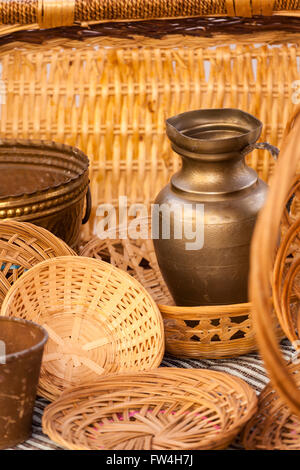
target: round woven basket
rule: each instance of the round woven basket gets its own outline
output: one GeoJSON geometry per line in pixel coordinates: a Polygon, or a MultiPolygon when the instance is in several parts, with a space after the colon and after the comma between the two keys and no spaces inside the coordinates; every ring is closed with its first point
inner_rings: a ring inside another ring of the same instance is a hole
{"type": "Polygon", "coordinates": [[[145,289],[129,275],[105,262],[81,257],[59,257],[41,263],[28,271],[11,287],[2,306],[1,315],[20,317],[43,325],[48,332],[49,338],[44,354],[39,386],[39,394],[51,400],[57,398],[65,388],[84,383],[98,380],[103,374],[115,373],[126,370],[139,370],[155,368],[160,364],[164,351],[163,325],[160,313],[155,303],[145,289]]]}
{"type": "MultiPolygon", "coordinates": [[[[123,238],[124,234],[117,231],[113,238],[99,238],[95,235],[81,250],[81,255],[104,260],[126,271],[141,282],[157,303],[164,320],[165,339],[167,352],[178,357],[200,357],[213,358],[232,357],[248,353],[257,350],[257,345],[252,320],[251,303],[198,307],[189,307],[175,306],[172,298],[164,281],[158,265],[152,239],[141,239],[123,238]]],[[[278,329],[278,336],[282,339],[283,333],[278,329]]]]}
{"type": "Polygon", "coordinates": [[[255,392],[243,381],[227,374],[206,370],[193,370],[165,368],[133,374],[125,374],[103,378],[96,383],[76,388],[65,393],[55,402],[47,407],[43,416],[43,430],[53,440],[63,446],[75,450],[99,449],[114,450],[147,450],[222,449],[227,447],[244,425],[256,411],[257,403],[255,392]]]}
{"type": "Polygon", "coordinates": [[[269,193],[266,205],[261,213],[256,227],[252,245],[251,255],[250,292],[253,305],[253,313],[259,346],[274,387],[278,392],[284,403],[288,404],[292,412],[300,416],[300,395],[292,365],[286,363],[281,354],[272,325],[272,306],[269,300],[271,293],[273,295],[276,314],[283,330],[295,348],[295,360],[299,363],[300,344],[299,289],[299,260],[300,234],[299,211],[296,210],[299,205],[299,163],[300,159],[299,146],[300,118],[300,106],[289,121],[285,134],[280,155],[269,193]],[[279,231],[283,221],[285,229],[282,234],[280,245],[278,248],[279,231]]]}
{"type": "MultiPolygon", "coordinates": [[[[269,383],[260,394],[258,402],[258,411],[246,425],[243,435],[243,445],[248,450],[299,450],[300,446],[300,419],[297,415],[293,414],[287,405],[283,402],[270,383],[269,383]]],[[[300,387],[300,380],[299,365],[291,367],[291,372],[293,372],[295,380],[300,387]]]]}
{"type": "Polygon", "coordinates": [[[63,241],[44,228],[29,223],[6,220],[7,221],[0,221],[0,305],[1,305],[11,285],[27,270],[41,261],[58,256],[71,255],[77,254],[63,241]]]}

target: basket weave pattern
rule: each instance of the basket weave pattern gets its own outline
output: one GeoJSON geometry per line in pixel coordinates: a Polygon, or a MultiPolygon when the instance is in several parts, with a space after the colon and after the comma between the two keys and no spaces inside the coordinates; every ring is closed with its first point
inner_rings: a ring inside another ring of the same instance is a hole
{"type": "Polygon", "coordinates": [[[39,264],[23,275],[10,290],[2,306],[1,315],[19,317],[34,321],[44,326],[49,333],[49,340],[45,348],[39,386],[39,391],[41,395],[52,400],[59,396],[64,389],[81,383],[94,381],[104,374],[128,370],[153,368],[160,364],[164,350],[163,326],[159,310],[149,295],[140,284],[127,274],[104,262],[80,257],[60,257],[39,264]]]}
{"type": "Polygon", "coordinates": [[[163,1],[159,0],[58,0],[49,3],[45,0],[15,0],[13,1],[0,1],[0,8],[1,14],[0,19],[1,23],[8,24],[18,23],[23,24],[37,23],[41,26],[57,26],[71,24],[75,21],[95,21],[113,19],[120,19],[153,18],[201,15],[225,15],[250,17],[254,15],[268,15],[282,11],[289,11],[290,15],[296,10],[300,10],[300,2],[296,0],[193,0],[186,1],[178,0],[163,1]]]}
{"type": "Polygon", "coordinates": [[[43,430],[56,442],[70,449],[156,450],[161,449],[218,449],[226,447],[256,410],[257,400],[254,392],[246,383],[227,374],[204,370],[190,370],[163,368],[142,373],[113,376],[101,379],[97,384],[80,387],[62,395],[60,399],[46,408],[43,418],[43,430]]]}
{"type": "Polygon", "coordinates": [[[24,272],[43,260],[59,256],[76,255],[76,253],[61,240],[47,230],[29,223],[23,223],[15,221],[8,221],[0,222],[0,303],[1,305],[10,287],[24,272]]]}
{"type": "MultiPolygon", "coordinates": [[[[298,416],[294,415],[286,404],[285,404],[274,390],[270,382],[260,394],[258,404],[258,411],[246,425],[243,436],[243,444],[247,450],[299,450],[300,442],[300,420],[298,416]]],[[[296,365],[291,368],[298,386],[300,385],[299,369],[299,365],[296,365]]]]}

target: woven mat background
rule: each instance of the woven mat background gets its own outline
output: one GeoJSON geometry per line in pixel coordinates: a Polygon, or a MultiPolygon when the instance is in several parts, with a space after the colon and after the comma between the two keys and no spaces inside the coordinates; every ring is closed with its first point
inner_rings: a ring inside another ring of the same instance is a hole
{"type": "MultiPolygon", "coordinates": [[[[175,358],[170,356],[165,356],[161,366],[168,367],[193,368],[203,369],[204,368],[226,372],[243,379],[259,393],[269,381],[264,367],[263,362],[258,353],[254,353],[232,359],[222,359],[214,360],[204,359],[200,360],[188,359],[184,360],[175,358]]],[[[42,398],[38,398],[36,402],[35,411],[33,421],[33,432],[31,438],[26,442],[15,447],[14,450],[59,450],[63,448],[58,446],[42,433],[41,420],[44,409],[48,402],[42,398]]],[[[288,341],[284,340],[281,344],[282,354],[286,360],[291,359],[294,350],[288,341]]],[[[241,449],[238,437],[230,449],[241,449]]]]}

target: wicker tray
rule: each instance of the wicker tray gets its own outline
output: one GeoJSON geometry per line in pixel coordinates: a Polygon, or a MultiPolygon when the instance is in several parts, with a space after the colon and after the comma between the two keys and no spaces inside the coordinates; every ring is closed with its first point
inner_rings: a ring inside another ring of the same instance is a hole
{"type": "Polygon", "coordinates": [[[256,410],[257,402],[255,393],[246,383],[227,374],[204,370],[191,370],[163,368],[136,374],[113,376],[102,379],[95,385],[91,384],[65,392],[56,402],[46,408],[43,418],[43,430],[56,442],[70,449],[142,450],[211,449],[226,448],[242,427],[256,410]]]}
{"type": "Polygon", "coordinates": [[[81,257],[72,257],[68,256],[48,260],[38,264],[20,277],[10,289],[2,306],[1,315],[19,317],[34,321],[45,327],[49,335],[49,340],[45,348],[39,385],[39,393],[44,397],[52,400],[58,397],[64,389],[76,385],[97,380],[104,374],[120,372],[126,370],[141,370],[154,368],[160,364],[164,351],[164,341],[162,320],[157,306],[144,288],[132,277],[120,270],[104,262],[81,257]]]}
{"type": "Polygon", "coordinates": [[[1,305],[11,285],[27,270],[41,261],[58,256],[71,255],[77,254],[61,240],[47,230],[25,222],[8,221],[0,221],[0,305],[1,305]]]}

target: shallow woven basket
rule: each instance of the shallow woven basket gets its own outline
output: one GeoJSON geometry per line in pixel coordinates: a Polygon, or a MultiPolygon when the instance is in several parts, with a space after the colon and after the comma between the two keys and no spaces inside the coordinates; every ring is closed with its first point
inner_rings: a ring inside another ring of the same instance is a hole
{"type": "MultiPolygon", "coordinates": [[[[258,411],[246,425],[243,435],[243,445],[248,450],[299,450],[300,446],[300,418],[291,412],[290,408],[283,402],[270,383],[269,383],[260,394],[258,402],[258,411]]],[[[291,368],[296,383],[300,386],[300,375],[299,366],[297,365],[291,368]]]]}
{"type": "Polygon", "coordinates": [[[95,381],[104,374],[115,373],[126,370],[139,370],[155,368],[160,364],[164,350],[163,324],[160,313],[155,303],[147,292],[137,281],[127,274],[107,263],[82,257],[59,257],[41,263],[22,275],[10,289],[2,306],[1,315],[19,317],[34,321],[44,326],[49,333],[49,340],[44,353],[38,393],[51,400],[57,398],[65,388],[83,383],[95,381]]]}
{"type": "Polygon", "coordinates": [[[293,370],[293,365],[288,364],[284,361],[277,343],[272,325],[271,306],[269,299],[272,292],[276,314],[283,330],[295,348],[296,358],[300,370],[299,357],[300,347],[299,285],[299,257],[300,235],[299,211],[295,209],[299,194],[298,188],[300,183],[299,168],[300,159],[299,146],[300,120],[300,107],[291,118],[286,129],[286,133],[275,174],[272,183],[266,205],[261,213],[256,227],[252,245],[251,255],[250,292],[253,308],[253,313],[259,346],[274,387],[278,392],[283,401],[290,407],[291,411],[300,416],[300,394],[293,370]],[[279,226],[285,220],[285,228],[278,248],[279,226]],[[291,207],[290,216],[286,208],[287,203],[291,207]]]}
{"type": "MultiPolygon", "coordinates": [[[[250,303],[219,306],[180,307],[175,305],[161,274],[157,261],[152,240],[151,239],[113,238],[102,239],[95,236],[81,249],[81,255],[104,260],[126,271],[138,280],[148,291],[157,303],[164,320],[164,326],[166,345],[166,351],[178,357],[200,357],[213,358],[232,357],[248,353],[257,350],[255,335],[252,320],[250,303]]],[[[148,219],[142,229],[150,233],[150,224],[148,219]]],[[[278,329],[278,337],[283,338],[282,331],[278,329]]],[[[116,230],[116,237],[120,236],[120,230],[116,230]]],[[[125,236],[121,231],[121,237],[125,236]]]]}
{"type": "Polygon", "coordinates": [[[8,221],[0,221],[0,305],[1,305],[10,287],[24,272],[43,260],[59,256],[72,255],[77,255],[67,244],[45,229],[26,222],[8,221]]]}
{"type": "Polygon", "coordinates": [[[257,400],[254,390],[243,381],[227,374],[206,370],[191,370],[167,368],[162,368],[151,371],[107,377],[100,380],[96,383],[73,389],[66,392],[55,402],[47,407],[43,416],[43,430],[52,440],[65,447],[75,450],[99,449],[114,450],[153,450],[222,449],[227,447],[243,426],[255,412],[257,407],[257,400]]]}

